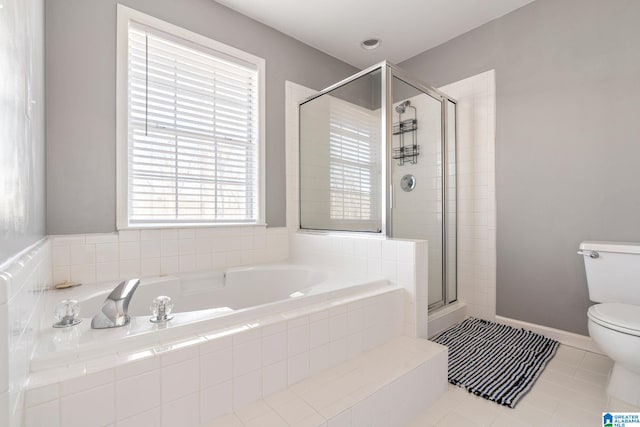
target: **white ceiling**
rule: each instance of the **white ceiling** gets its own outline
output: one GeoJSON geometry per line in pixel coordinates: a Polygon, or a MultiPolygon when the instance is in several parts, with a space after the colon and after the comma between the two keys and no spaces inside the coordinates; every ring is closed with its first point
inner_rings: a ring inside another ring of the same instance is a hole
{"type": "Polygon", "coordinates": [[[358,68],[364,68],[386,59],[394,63],[399,63],[418,54],[523,6],[534,0],[319,0],[216,0],[216,1],[358,68]],[[372,52],[360,48],[360,43],[367,38],[378,38],[382,40],[381,46],[372,52]]]}

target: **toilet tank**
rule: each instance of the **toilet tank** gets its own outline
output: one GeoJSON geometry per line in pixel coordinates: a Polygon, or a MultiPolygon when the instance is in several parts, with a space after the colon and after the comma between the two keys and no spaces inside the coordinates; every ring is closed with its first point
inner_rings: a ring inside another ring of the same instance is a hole
{"type": "Polygon", "coordinates": [[[584,241],[580,245],[580,251],[583,255],[588,287],[590,301],[601,303],[610,302],[617,302],[640,305],[640,243],[584,241]]]}

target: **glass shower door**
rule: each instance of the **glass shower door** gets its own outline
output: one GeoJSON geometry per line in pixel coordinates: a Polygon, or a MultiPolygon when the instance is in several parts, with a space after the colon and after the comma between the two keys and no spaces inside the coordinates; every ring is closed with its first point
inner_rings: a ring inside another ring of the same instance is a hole
{"type": "Polygon", "coordinates": [[[391,170],[392,199],[391,206],[391,235],[395,238],[420,239],[428,240],[428,302],[431,309],[456,299],[447,296],[447,292],[455,294],[455,200],[455,171],[455,143],[445,148],[445,131],[455,130],[455,116],[447,121],[447,115],[455,115],[455,103],[451,113],[441,99],[423,91],[394,76],[392,85],[393,101],[392,117],[391,170]],[[447,198],[453,197],[444,208],[444,189],[447,188],[447,198]],[[448,169],[442,166],[450,163],[448,169]],[[445,241],[445,229],[448,236],[445,241]]]}

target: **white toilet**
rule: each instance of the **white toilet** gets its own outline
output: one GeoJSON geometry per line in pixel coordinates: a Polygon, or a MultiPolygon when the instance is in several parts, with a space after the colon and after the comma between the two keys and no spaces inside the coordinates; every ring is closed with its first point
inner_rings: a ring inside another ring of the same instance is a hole
{"type": "Polygon", "coordinates": [[[608,385],[607,391],[611,396],[640,407],[640,243],[628,243],[584,241],[580,246],[579,254],[583,254],[590,300],[597,303],[588,308],[588,328],[591,337],[601,350],[615,362],[608,385]]]}

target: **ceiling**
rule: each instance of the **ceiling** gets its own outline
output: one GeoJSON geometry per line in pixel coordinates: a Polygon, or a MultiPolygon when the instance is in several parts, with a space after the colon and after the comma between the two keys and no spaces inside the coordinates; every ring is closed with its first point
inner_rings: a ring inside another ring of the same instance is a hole
{"type": "Polygon", "coordinates": [[[220,3],[358,68],[364,68],[386,59],[393,63],[399,63],[523,6],[534,0],[328,0],[316,1],[294,0],[215,0],[220,3]],[[382,39],[379,49],[367,51],[360,46],[362,41],[371,38],[382,39]]]}

